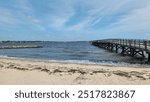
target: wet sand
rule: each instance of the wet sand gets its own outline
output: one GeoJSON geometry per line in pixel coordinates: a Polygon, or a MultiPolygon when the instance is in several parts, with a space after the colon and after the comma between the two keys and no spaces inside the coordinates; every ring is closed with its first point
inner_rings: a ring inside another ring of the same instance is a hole
{"type": "Polygon", "coordinates": [[[145,68],[127,67],[120,67],[108,65],[87,64],[66,63],[59,62],[55,62],[37,61],[26,59],[5,58],[0,58],[0,84],[3,85],[81,85],[131,85],[150,85],[150,69],[149,67],[145,68]]]}

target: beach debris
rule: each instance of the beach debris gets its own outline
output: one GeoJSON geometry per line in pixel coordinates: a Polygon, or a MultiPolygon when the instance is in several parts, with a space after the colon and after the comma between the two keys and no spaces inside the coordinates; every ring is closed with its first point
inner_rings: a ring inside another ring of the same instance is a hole
{"type": "Polygon", "coordinates": [[[0,68],[3,68],[5,66],[1,64],[0,63],[0,68]]]}
{"type": "Polygon", "coordinates": [[[42,67],[36,67],[31,70],[42,70],[42,67]]]}
{"type": "Polygon", "coordinates": [[[45,68],[43,69],[40,70],[42,71],[47,72],[51,71],[45,68]]]}
{"type": "Polygon", "coordinates": [[[48,68],[48,66],[44,66],[32,65],[32,64],[25,66],[18,64],[10,62],[8,63],[3,62],[1,63],[0,64],[0,68],[17,69],[17,70],[28,71],[37,70],[48,73],[49,75],[54,74],[59,74],[61,76],[67,74],[73,75],[74,74],[79,74],[79,76],[77,76],[75,81],[79,80],[78,81],[78,85],[80,83],[81,85],[82,81],[83,80],[87,80],[86,77],[86,75],[103,74],[107,77],[111,77],[111,75],[116,75],[127,78],[127,79],[131,81],[134,80],[150,80],[150,72],[148,71],[143,70],[141,71],[129,71],[113,70],[106,70],[102,69],[94,70],[81,69],[77,69],[71,68],[71,69],[66,67],[52,68],[48,68]],[[28,68],[29,67],[31,68],[28,68]]]}
{"type": "Polygon", "coordinates": [[[81,70],[74,69],[70,69],[69,71],[68,69],[68,72],[75,73],[86,74],[86,72],[81,70]]]}
{"type": "Polygon", "coordinates": [[[107,71],[103,70],[99,70],[97,71],[93,71],[94,74],[101,73],[107,73],[107,71]]]}
{"type": "Polygon", "coordinates": [[[52,72],[55,73],[61,73],[62,71],[58,69],[56,69],[52,72]]]}
{"type": "Polygon", "coordinates": [[[125,77],[130,78],[131,78],[131,74],[130,76],[129,72],[117,71],[113,71],[113,74],[125,77]]]}

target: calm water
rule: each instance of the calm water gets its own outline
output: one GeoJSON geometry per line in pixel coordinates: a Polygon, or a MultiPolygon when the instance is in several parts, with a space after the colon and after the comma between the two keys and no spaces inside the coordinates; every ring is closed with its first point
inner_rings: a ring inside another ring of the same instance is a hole
{"type": "Polygon", "coordinates": [[[122,55],[110,52],[104,50],[91,45],[90,42],[11,42],[7,43],[0,43],[0,46],[13,46],[26,45],[24,46],[38,45],[43,46],[43,48],[39,48],[23,49],[1,49],[0,52],[0,56],[11,57],[27,58],[40,60],[44,60],[61,61],[73,62],[84,63],[91,63],[110,64],[114,64],[127,63],[125,64],[134,63],[142,63],[143,61],[143,59],[136,59],[126,56],[122,56],[122,55]]]}

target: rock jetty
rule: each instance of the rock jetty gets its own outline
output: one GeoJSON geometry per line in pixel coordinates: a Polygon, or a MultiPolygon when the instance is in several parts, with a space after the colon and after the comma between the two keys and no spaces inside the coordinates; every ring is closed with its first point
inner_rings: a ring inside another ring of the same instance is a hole
{"type": "Polygon", "coordinates": [[[42,46],[39,46],[36,45],[32,46],[1,46],[0,49],[19,49],[32,48],[42,48],[42,46]]]}

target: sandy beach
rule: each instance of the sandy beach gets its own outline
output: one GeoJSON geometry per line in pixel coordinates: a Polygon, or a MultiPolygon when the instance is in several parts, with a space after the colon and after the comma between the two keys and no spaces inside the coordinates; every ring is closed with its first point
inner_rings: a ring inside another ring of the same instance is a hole
{"type": "Polygon", "coordinates": [[[126,67],[119,67],[107,65],[86,64],[65,63],[59,62],[55,62],[37,61],[26,59],[5,58],[0,58],[0,84],[3,85],[81,85],[131,85],[150,85],[150,68],[146,68],[126,67]]]}

